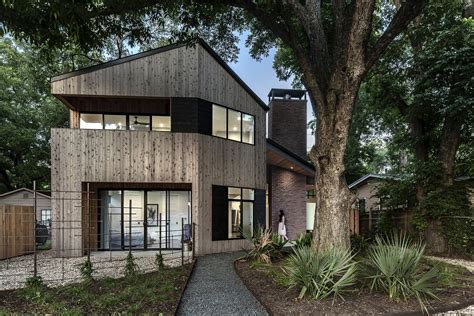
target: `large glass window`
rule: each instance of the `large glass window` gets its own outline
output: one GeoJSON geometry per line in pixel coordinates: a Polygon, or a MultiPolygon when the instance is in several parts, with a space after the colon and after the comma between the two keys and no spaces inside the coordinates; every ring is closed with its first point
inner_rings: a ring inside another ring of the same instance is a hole
{"type": "Polygon", "coordinates": [[[253,235],[253,231],[254,229],[253,224],[254,190],[252,189],[229,187],[228,190],[228,239],[242,238],[243,234],[248,235],[253,235]]]}
{"type": "Polygon", "coordinates": [[[152,130],[155,131],[161,131],[170,132],[171,130],[171,117],[169,116],[153,116],[152,119],[152,130]]]}
{"type": "Polygon", "coordinates": [[[130,130],[143,131],[149,131],[150,129],[150,116],[137,116],[139,115],[134,116],[130,115],[132,116],[129,116],[129,128],[130,130]]]}
{"type": "Polygon", "coordinates": [[[118,249],[122,248],[122,218],[121,220],[122,212],[122,191],[101,191],[101,210],[102,208],[101,217],[101,244],[103,249],[118,249]]]}
{"type": "Polygon", "coordinates": [[[183,224],[188,227],[189,239],[192,233],[189,229],[191,222],[191,191],[150,190],[100,190],[100,205],[101,209],[99,213],[101,249],[127,249],[131,247],[135,249],[181,248],[183,229],[183,224]]]}
{"type": "Polygon", "coordinates": [[[212,135],[215,136],[225,138],[236,141],[250,144],[254,144],[255,134],[255,119],[253,115],[247,114],[220,106],[213,104],[212,129],[212,135]]]}
{"type": "Polygon", "coordinates": [[[230,139],[236,141],[241,141],[241,112],[236,111],[228,109],[228,139],[230,139]]]}
{"type": "Polygon", "coordinates": [[[104,127],[105,129],[118,130],[126,130],[127,126],[126,121],[126,115],[104,115],[104,127]]]}
{"type": "Polygon", "coordinates": [[[254,128],[255,124],[254,120],[254,116],[247,114],[242,114],[242,142],[252,144],[254,144],[254,128]]]}
{"type": "Polygon", "coordinates": [[[80,128],[83,129],[103,129],[103,119],[102,114],[87,114],[84,113],[80,114],[80,128]]]}
{"type": "Polygon", "coordinates": [[[217,105],[213,105],[212,120],[212,135],[218,137],[227,138],[227,113],[226,108],[217,105]]]}
{"type": "Polygon", "coordinates": [[[141,115],[109,114],[102,114],[80,113],[80,129],[97,129],[120,130],[124,130],[151,131],[162,131],[171,132],[171,117],[168,115],[159,116],[141,115]],[[128,126],[126,125],[128,120],[128,126]]]}

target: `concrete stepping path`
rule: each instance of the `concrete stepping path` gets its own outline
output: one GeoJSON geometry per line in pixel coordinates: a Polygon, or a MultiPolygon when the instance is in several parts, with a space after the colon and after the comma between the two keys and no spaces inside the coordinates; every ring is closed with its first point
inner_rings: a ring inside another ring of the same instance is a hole
{"type": "Polygon", "coordinates": [[[232,253],[224,253],[208,255],[202,257],[198,257],[193,274],[190,279],[183,295],[181,303],[178,310],[178,315],[268,315],[264,308],[246,287],[236,273],[233,264],[234,260],[240,257],[244,253],[238,252],[232,253]]]}

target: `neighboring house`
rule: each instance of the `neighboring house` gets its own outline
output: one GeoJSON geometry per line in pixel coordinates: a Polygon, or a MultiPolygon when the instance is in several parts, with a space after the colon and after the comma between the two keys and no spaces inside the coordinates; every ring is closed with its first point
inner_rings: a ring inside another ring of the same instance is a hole
{"type": "MultiPolygon", "coordinates": [[[[34,196],[34,191],[26,188],[22,188],[1,194],[0,195],[0,204],[9,205],[34,206],[35,201],[34,196]]],[[[37,192],[36,201],[36,219],[39,224],[43,224],[50,228],[51,222],[51,197],[43,193],[37,192]]]]}
{"type": "Polygon", "coordinates": [[[276,110],[268,125],[286,124],[280,134],[275,129],[269,133],[272,140],[266,140],[266,112],[270,109],[230,68],[205,42],[199,41],[195,46],[178,43],[58,76],[52,79],[52,93],[70,109],[70,129],[51,129],[51,144],[53,229],[53,248],[59,256],[81,256],[87,249],[98,250],[141,249],[180,248],[182,225],[195,223],[194,249],[198,255],[226,251],[241,250],[246,244],[239,232],[252,230],[259,225],[275,225],[279,209],[284,209],[287,215],[289,235],[294,236],[306,227],[306,176],[314,176],[314,171],[304,158],[306,147],[306,100],[301,100],[306,92],[290,90],[272,90],[270,106],[276,110]],[[279,105],[295,107],[284,118],[276,112],[279,105]],[[293,114],[302,127],[293,135],[293,114]],[[284,139],[285,131],[293,136],[284,139]]]}
{"type": "Polygon", "coordinates": [[[380,174],[368,174],[353,182],[353,183],[348,186],[351,191],[356,195],[357,199],[357,207],[360,212],[376,211],[380,210],[380,199],[376,196],[378,188],[383,181],[387,179],[397,179],[397,177],[392,175],[380,174]]]}
{"type": "MultiPolygon", "coordinates": [[[[356,195],[357,199],[356,205],[354,205],[353,217],[351,217],[351,233],[367,235],[376,230],[378,226],[380,217],[386,209],[381,203],[380,198],[376,196],[379,187],[385,180],[396,180],[400,178],[398,175],[379,174],[367,174],[354,182],[347,187],[356,195]]],[[[410,234],[413,230],[411,223],[413,214],[408,207],[408,200],[406,204],[398,206],[396,215],[392,218],[393,222],[393,227],[410,234]]]]}

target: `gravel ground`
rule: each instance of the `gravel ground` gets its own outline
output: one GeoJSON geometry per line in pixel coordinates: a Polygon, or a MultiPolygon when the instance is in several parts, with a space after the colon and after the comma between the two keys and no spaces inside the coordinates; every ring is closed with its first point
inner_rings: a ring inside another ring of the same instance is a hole
{"type": "Polygon", "coordinates": [[[451,311],[443,313],[435,314],[432,316],[470,316],[474,315],[474,305],[472,305],[464,309],[455,311],[451,311]]]}
{"type": "Polygon", "coordinates": [[[257,300],[246,287],[236,273],[233,264],[234,260],[241,256],[243,253],[221,253],[200,257],[198,258],[192,275],[185,291],[178,311],[178,315],[267,315],[266,310],[257,300]]]}
{"type": "MultiPolygon", "coordinates": [[[[81,281],[80,270],[80,265],[85,261],[86,257],[70,258],[56,258],[51,256],[51,251],[43,251],[38,254],[38,275],[42,277],[44,282],[51,286],[58,286],[81,281]]],[[[27,255],[0,261],[0,290],[14,289],[23,287],[27,278],[33,276],[33,255],[27,255]]],[[[128,254],[125,250],[116,252],[95,252],[91,254],[91,260],[93,264],[94,272],[93,277],[98,278],[110,277],[117,278],[123,276],[123,271],[125,264],[125,259],[128,254]]],[[[138,251],[132,253],[141,273],[150,272],[156,269],[155,262],[156,251],[138,251]]],[[[167,266],[176,266],[181,264],[181,251],[162,251],[165,263],[167,266]]],[[[185,253],[185,260],[191,260],[187,253],[185,253]]]]}
{"type": "Polygon", "coordinates": [[[431,256],[425,256],[428,258],[433,260],[437,260],[445,262],[449,264],[456,265],[464,267],[472,273],[474,273],[474,261],[459,259],[448,258],[431,256]]]}

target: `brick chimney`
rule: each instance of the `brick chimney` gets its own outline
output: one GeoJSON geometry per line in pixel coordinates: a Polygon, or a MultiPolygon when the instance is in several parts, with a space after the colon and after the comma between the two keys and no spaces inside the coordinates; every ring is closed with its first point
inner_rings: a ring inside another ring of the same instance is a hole
{"type": "Polygon", "coordinates": [[[307,152],[307,109],[306,90],[282,89],[271,89],[268,95],[269,99],[269,105],[270,109],[268,113],[268,137],[277,143],[288,149],[299,156],[305,159],[307,152]]]}

